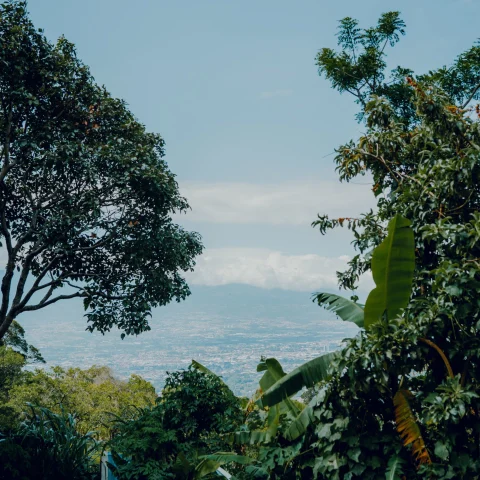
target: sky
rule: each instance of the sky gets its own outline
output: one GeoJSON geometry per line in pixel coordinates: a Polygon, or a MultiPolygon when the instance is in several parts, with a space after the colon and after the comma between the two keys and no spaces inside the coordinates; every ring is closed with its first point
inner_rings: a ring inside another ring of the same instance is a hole
{"type": "Polygon", "coordinates": [[[115,96],[125,100],[135,115],[149,130],[160,133],[166,141],[166,159],[193,211],[175,219],[187,228],[201,233],[206,249],[189,281],[197,285],[223,285],[232,283],[309,292],[324,288],[335,288],[335,271],[343,269],[353,253],[348,232],[333,232],[324,238],[309,226],[319,212],[335,216],[354,216],[374,205],[367,177],[346,185],[338,183],[332,155],[336,147],[363,132],[353,117],[358,109],[351,97],[337,93],[317,72],[314,55],[323,47],[335,47],[337,21],[346,16],[357,17],[364,28],[373,25],[383,11],[400,10],[407,25],[407,34],[389,54],[389,66],[405,65],[420,73],[450,63],[456,55],[470,47],[479,36],[480,0],[368,0],[358,1],[294,0],[135,0],[30,0],[28,4],[33,21],[53,41],[63,34],[76,45],[79,57],[91,68],[93,76],[115,96]]]}

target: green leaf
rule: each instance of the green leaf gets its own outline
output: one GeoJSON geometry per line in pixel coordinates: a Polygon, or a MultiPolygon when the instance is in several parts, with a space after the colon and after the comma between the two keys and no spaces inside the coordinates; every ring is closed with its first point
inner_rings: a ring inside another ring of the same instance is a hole
{"type": "Polygon", "coordinates": [[[374,250],[372,258],[372,272],[376,287],[370,292],[365,305],[365,328],[367,329],[379,320],[386,311],[387,319],[394,319],[407,305],[410,297],[415,264],[414,243],[413,231],[410,227],[411,221],[397,214],[389,223],[387,236],[381,244],[374,250]]]}
{"type": "Polygon", "coordinates": [[[316,358],[298,367],[288,374],[284,376],[267,390],[263,395],[256,403],[262,408],[269,406],[275,405],[287,399],[298,392],[304,387],[310,388],[319,382],[328,378],[328,368],[336,352],[332,352],[316,358]]]}
{"type": "Polygon", "coordinates": [[[270,432],[266,431],[255,430],[253,431],[241,431],[230,434],[226,436],[228,442],[235,445],[252,445],[268,443],[272,438],[270,432]]]}
{"type": "Polygon", "coordinates": [[[343,320],[355,323],[358,327],[364,328],[364,311],[361,305],[338,295],[327,293],[319,292],[314,295],[313,301],[317,301],[318,305],[323,307],[333,312],[343,320]]]}
{"type": "Polygon", "coordinates": [[[272,438],[276,436],[278,429],[280,421],[280,410],[279,405],[273,405],[269,410],[267,420],[267,434],[272,438]]]}
{"type": "Polygon", "coordinates": [[[443,442],[439,441],[438,440],[435,444],[434,451],[435,455],[444,461],[448,460],[449,454],[449,452],[446,446],[443,442]]]}
{"type": "Polygon", "coordinates": [[[405,462],[397,455],[393,455],[389,460],[387,465],[386,476],[386,480],[401,480],[403,472],[402,465],[405,462]]]}
{"type": "MultiPolygon", "coordinates": [[[[286,375],[280,363],[274,358],[268,358],[260,362],[257,367],[257,371],[265,371],[265,373],[262,377],[259,382],[262,392],[266,392],[286,375]]],[[[287,396],[283,400],[288,410],[294,418],[301,412],[287,396]]]]}
{"type": "Polygon", "coordinates": [[[199,457],[203,460],[196,466],[195,470],[195,474],[194,478],[199,479],[211,473],[213,473],[220,467],[225,464],[233,462],[243,465],[248,465],[254,462],[252,459],[246,456],[238,455],[233,452],[217,452],[219,453],[199,457]]]}
{"type": "Polygon", "coordinates": [[[284,435],[287,440],[292,441],[296,439],[305,433],[307,429],[310,424],[314,419],[314,405],[317,405],[313,398],[312,400],[302,411],[297,417],[289,426],[284,435]]]}
{"type": "Polygon", "coordinates": [[[255,466],[247,466],[245,470],[245,471],[249,476],[249,478],[257,479],[262,480],[268,480],[269,476],[268,472],[264,468],[255,466]]]}

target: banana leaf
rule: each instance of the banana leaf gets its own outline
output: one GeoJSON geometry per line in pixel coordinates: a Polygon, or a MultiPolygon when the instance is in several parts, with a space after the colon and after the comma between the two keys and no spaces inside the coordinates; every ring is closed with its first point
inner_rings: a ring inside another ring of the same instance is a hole
{"type": "Polygon", "coordinates": [[[362,329],[364,326],[364,310],[362,306],[350,300],[335,294],[319,292],[314,295],[313,300],[317,302],[319,306],[321,306],[333,312],[344,321],[353,322],[362,329]]]}
{"type": "Polygon", "coordinates": [[[390,222],[388,228],[388,235],[380,245],[374,249],[371,262],[373,278],[376,286],[370,293],[365,304],[365,328],[367,329],[373,324],[378,322],[385,313],[387,320],[395,318],[408,304],[411,293],[415,262],[414,238],[410,220],[397,214],[390,222]]]}
{"type": "Polygon", "coordinates": [[[299,392],[304,387],[310,388],[319,382],[328,378],[328,368],[336,352],[332,352],[316,358],[298,367],[288,374],[284,376],[267,390],[256,403],[261,408],[274,405],[286,400],[291,396],[299,392]]]}
{"type": "Polygon", "coordinates": [[[244,465],[248,465],[253,463],[253,459],[245,456],[235,454],[235,452],[220,452],[210,455],[202,456],[201,459],[202,459],[195,469],[195,474],[194,478],[199,479],[211,473],[213,473],[220,467],[225,464],[233,462],[238,463],[244,465]]]}

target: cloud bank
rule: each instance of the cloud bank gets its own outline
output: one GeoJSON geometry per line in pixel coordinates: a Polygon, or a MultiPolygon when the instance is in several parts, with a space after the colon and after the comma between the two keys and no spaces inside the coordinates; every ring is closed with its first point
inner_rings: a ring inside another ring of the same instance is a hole
{"type": "Polygon", "coordinates": [[[187,182],[180,185],[181,192],[187,199],[192,209],[185,217],[190,221],[210,223],[239,224],[305,225],[309,225],[316,217],[318,213],[326,213],[334,217],[355,216],[374,207],[374,198],[369,185],[345,184],[334,182],[321,181],[314,183],[258,184],[238,183],[207,183],[187,182]]]}
{"type": "MultiPolygon", "coordinates": [[[[198,259],[195,271],[187,274],[187,281],[197,285],[216,286],[236,283],[271,289],[276,288],[288,290],[313,292],[319,290],[337,290],[337,284],[336,271],[343,270],[347,267],[349,256],[325,257],[313,254],[301,255],[290,255],[266,249],[244,248],[219,248],[217,249],[207,249],[202,256],[198,259]]],[[[368,290],[372,284],[371,275],[366,275],[361,281],[361,290],[368,290]]]]}

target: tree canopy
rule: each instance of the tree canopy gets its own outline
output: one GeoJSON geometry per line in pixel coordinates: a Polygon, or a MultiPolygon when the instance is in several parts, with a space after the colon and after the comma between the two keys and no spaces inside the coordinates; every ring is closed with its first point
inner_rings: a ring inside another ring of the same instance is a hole
{"type": "Polygon", "coordinates": [[[63,37],[54,45],[29,20],[24,1],[10,0],[0,5],[0,153],[0,240],[7,257],[1,288],[0,319],[0,340],[20,313],[44,308],[58,301],[78,297],[83,298],[89,330],[108,331],[115,325],[125,334],[137,334],[149,329],[148,318],[152,307],[164,305],[174,299],[180,301],[190,293],[182,273],[193,268],[195,257],[203,251],[199,235],[185,230],[173,222],[171,214],[189,209],[187,201],[180,195],[177,184],[164,159],[164,141],[158,134],[148,133],[128,109],[125,102],[112,97],[105,88],[96,84],[88,69],[77,56],[74,46],[63,37]]]}
{"type": "Polygon", "coordinates": [[[325,388],[326,401],[319,402],[314,412],[318,420],[317,435],[327,430],[339,440],[320,441],[316,470],[326,478],[378,478],[378,471],[390,472],[390,478],[461,478],[477,478],[480,466],[478,462],[479,356],[478,329],[480,325],[478,290],[480,286],[479,240],[480,106],[474,102],[480,99],[480,46],[476,45],[458,56],[451,66],[416,75],[408,68],[397,67],[389,78],[386,73],[385,48],[396,43],[404,32],[405,25],[396,11],[381,16],[377,26],[362,31],[355,20],[345,19],[340,23],[339,40],[342,53],[324,48],[317,57],[320,72],[340,91],[351,91],[362,107],[361,116],[366,125],[366,133],[337,149],[336,164],[341,180],[349,181],[360,175],[371,174],[378,208],[357,218],[333,219],[323,215],[314,223],[323,234],[332,228],[346,226],[354,232],[354,244],[360,253],[351,260],[348,271],[339,273],[340,286],[350,289],[356,287],[360,275],[372,267],[372,251],[385,237],[387,220],[398,214],[409,219],[414,233],[416,266],[410,302],[400,318],[379,325],[349,342],[340,355],[333,380],[325,388]],[[405,439],[406,449],[401,447],[400,436],[393,427],[398,415],[413,429],[415,424],[426,450],[419,471],[408,449],[419,450],[410,436],[405,439]]]}
{"type": "Polygon", "coordinates": [[[6,395],[5,408],[11,412],[12,420],[21,420],[28,411],[27,404],[39,405],[59,414],[66,412],[75,416],[77,430],[82,434],[93,432],[96,437],[105,440],[109,439],[112,432],[111,422],[117,416],[127,416],[131,414],[131,410],[137,408],[143,408],[154,404],[157,396],[153,385],[138,375],[132,375],[126,380],[121,380],[115,377],[110,369],[104,366],[93,366],[87,369],[73,368],[65,369],[57,366],[49,370],[37,369],[33,371],[25,371],[21,374],[17,373],[15,381],[8,390],[6,395]]]}

